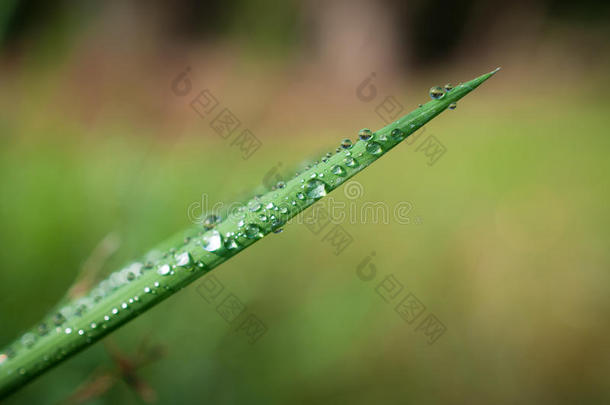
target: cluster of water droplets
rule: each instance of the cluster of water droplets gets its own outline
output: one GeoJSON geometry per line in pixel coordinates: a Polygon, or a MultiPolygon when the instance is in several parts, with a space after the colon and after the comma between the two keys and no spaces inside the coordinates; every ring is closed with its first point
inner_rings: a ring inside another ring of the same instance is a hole
{"type": "MultiPolygon", "coordinates": [[[[444,94],[448,93],[454,89],[453,85],[448,83],[444,87],[436,86],[430,88],[429,92],[430,96],[433,100],[437,100],[441,99],[446,95],[444,94]]],[[[452,103],[447,107],[452,110],[453,110],[457,107],[457,103],[452,103]]]]}

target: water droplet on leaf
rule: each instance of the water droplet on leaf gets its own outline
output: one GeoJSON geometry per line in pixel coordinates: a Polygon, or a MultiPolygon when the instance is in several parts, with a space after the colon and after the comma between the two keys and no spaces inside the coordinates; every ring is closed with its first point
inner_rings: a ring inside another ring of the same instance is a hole
{"type": "Polygon", "coordinates": [[[397,128],[396,128],[391,131],[391,135],[392,139],[396,141],[400,141],[404,139],[405,135],[403,131],[401,129],[397,128]]]}
{"type": "Polygon", "coordinates": [[[377,155],[381,154],[383,150],[380,144],[374,141],[369,141],[366,145],[366,151],[369,153],[373,155],[377,155]]]}
{"type": "Polygon", "coordinates": [[[352,141],[348,138],[344,138],[346,139],[343,139],[340,146],[344,149],[348,149],[352,147],[352,141]]]}
{"type": "Polygon", "coordinates": [[[373,134],[371,130],[367,128],[365,128],[360,130],[358,135],[361,140],[365,141],[369,140],[372,136],[373,134]]]}
{"type": "MultiPolygon", "coordinates": [[[[210,252],[216,252],[223,246],[221,234],[218,231],[214,230],[205,234],[202,239],[202,247],[206,250],[210,252]]],[[[260,203],[259,206],[260,208],[260,203]]]]}
{"type": "Polygon", "coordinates": [[[158,268],[157,273],[164,276],[169,274],[171,270],[170,266],[168,264],[164,264],[158,268]]]}
{"type": "Polygon", "coordinates": [[[344,160],[345,163],[347,167],[354,168],[358,166],[359,164],[357,160],[352,157],[346,157],[344,160]]]}
{"type": "Polygon", "coordinates": [[[260,227],[258,225],[254,224],[248,224],[245,229],[245,236],[249,239],[255,239],[260,238],[264,235],[263,234],[260,227]]]}
{"type": "Polygon", "coordinates": [[[260,210],[261,209],[261,205],[260,202],[253,200],[248,203],[248,209],[253,212],[256,212],[260,210]]]}
{"type": "Polygon", "coordinates": [[[207,229],[211,229],[215,227],[221,220],[220,216],[213,214],[211,214],[204,219],[203,226],[207,229]]]}
{"type": "Polygon", "coordinates": [[[434,86],[436,87],[432,87],[429,92],[431,98],[437,100],[442,98],[445,94],[444,89],[438,86],[434,86]]]}
{"type": "Polygon", "coordinates": [[[318,199],[323,197],[327,195],[328,189],[328,185],[321,180],[317,179],[309,179],[305,184],[305,193],[308,198],[314,199],[318,199]]]}
{"type": "Polygon", "coordinates": [[[339,165],[336,165],[331,168],[331,172],[335,175],[340,176],[345,176],[347,172],[346,171],[343,167],[339,165]]]}
{"type": "Polygon", "coordinates": [[[193,263],[192,255],[188,252],[182,252],[177,258],[176,266],[181,267],[191,267],[193,263]]]}

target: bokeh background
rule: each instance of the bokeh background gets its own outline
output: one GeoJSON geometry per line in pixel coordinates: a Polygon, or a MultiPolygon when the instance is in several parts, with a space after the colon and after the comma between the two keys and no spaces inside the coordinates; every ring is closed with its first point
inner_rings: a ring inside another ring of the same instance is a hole
{"type": "Polygon", "coordinates": [[[356,200],[338,189],[334,199],[348,203],[385,202],[391,207],[404,200],[412,204],[410,223],[342,222],[354,242],[341,254],[302,224],[289,225],[281,235],[271,235],[214,271],[216,277],[267,325],[267,332],[252,345],[190,286],[91,348],[43,376],[2,403],[10,404],[117,403],[448,403],[455,404],[552,403],[608,403],[610,399],[610,278],[608,90],[610,14],[609,2],[550,0],[502,2],[471,0],[448,2],[375,0],[84,1],[3,0],[0,9],[0,347],[39,320],[92,263],[107,274],[190,223],[187,209],[205,194],[211,203],[235,201],[261,185],[271,172],[290,177],[296,165],[335,149],[342,137],[354,138],[361,127],[379,128],[385,125],[375,108],[387,97],[395,97],[408,111],[427,100],[430,86],[465,81],[502,65],[501,72],[425,127],[447,150],[433,166],[416,145],[401,145],[354,179],[363,186],[356,200]],[[171,89],[172,80],[189,66],[193,90],[209,89],[263,144],[248,160],[230,141],[223,139],[171,89]],[[408,325],[393,309],[408,291],[427,307],[421,319],[408,325]],[[405,287],[401,296],[388,304],[377,292],[378,285],[390,274],[405,287]],[[432,313],[447,329],[432,345],[417,324],[432,313]],[[371,282],[358,277],[357,268],[368,256],[378,272],[371,282]],[[376,95],[371,101],[357,96],[357,87],[372,75],[376,95]],[[117,364],[134,363],[137,387],[117,371],[117,364]],[[144,366],[135,358],[143,346],[145,361],[144,366]]]}

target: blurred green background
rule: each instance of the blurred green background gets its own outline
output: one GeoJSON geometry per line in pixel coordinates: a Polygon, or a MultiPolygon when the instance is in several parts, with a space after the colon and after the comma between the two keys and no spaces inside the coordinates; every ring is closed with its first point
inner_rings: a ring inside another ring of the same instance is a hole
{"type": "Polygon", "coordinates": [[[196,283],[105,339],[126,362],[147,341],[163,350],[149,353],[149,364],[137,369],[137,389],[122,376],[104,344],[97,344],[33,382],[3,404],[112,403],[386,403],[502,404],[507,403],[610,403],[609,197],[608,78],[609,5],[590,1],[444,2],[269,0],[54,2],[11,0],[0,4],[0,347],[4,347],[41,317],[62,297],[100,242],[111,233],[119,242],[117,251],[102,265],[107,274],[190,223],[187,208],[206,194],[211,202],[232,202],[258,187],[274,167],[286,178],[293,174],[291,166],[334,150],[342,137],[355,138],[359,128],[385,126],[375,107],[391,95],[409,111],[427,100],[430,86],[465,81],[502,65],[503,71],[425,127],[447,150],[433,166],[416,145],[402,145],[358,176],[363,192],[355,201],[339,189],[332,196],[347,203],[386,202],[391,208],[403,200],[413,205],[410,224],[342,222],[354,242],[340,255],[304,225],[290,224],[281,235],[272,235],[213,271],[216,277],[267,325],[268,331],[253,345],[197,293],[196,283]],[[189,99],[172,94],[171,81],[188,66],[194,92],[208,88],[263,144],[248,160],[189,107],[189,99]],[[393,309],[409,291],[427,307],[421,318],[409,325],[393,309]],[[390,274],[405,286],[401,295],[389,304],[377,294],[378,285],[390,274]],[[432,313],[447,329],[432,345],[417,324],[432,313]],[[376,96],[370,102],[357,97],[357,88],[373,71],[376,96]],[[355,270],[370,254],[378,275],[371,281],[362,281],[355,270]],[[109,375],[109,384],[99,384],[98,375],[109,375]]]}

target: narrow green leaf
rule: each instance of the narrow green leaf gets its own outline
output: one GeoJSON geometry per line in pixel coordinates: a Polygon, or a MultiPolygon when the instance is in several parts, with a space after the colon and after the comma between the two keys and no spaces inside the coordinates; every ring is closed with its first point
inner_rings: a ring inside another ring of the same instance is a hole
{"type": "Polygon", "coordinates": [[[298,175],[276,189],[250,201],[245,207],[232,213],[223,221],[206,231],[199,227],[190,228],[147,253],[140,261],[134,262],[113,274],[94,288],[83,298],[69,303],[58,312],[50,314],[37,326],[23,335],[0,354],[0,398],[9,394],[62,361],[87,347],[148,309],[162,301],[268,234],[281,228],[285,223],[385,154],[407,137],[493,75],[496,70],[457,86],[439,99],[434,99],[391,124],[371,134],[367,133],[350,147],[298,175]]]}

